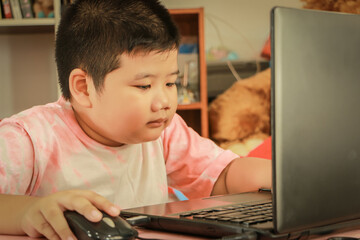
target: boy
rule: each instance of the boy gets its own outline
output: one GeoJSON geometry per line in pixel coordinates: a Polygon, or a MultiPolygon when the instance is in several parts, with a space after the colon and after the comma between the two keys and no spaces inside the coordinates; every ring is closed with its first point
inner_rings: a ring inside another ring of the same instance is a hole
{"type": "Polygon", "coordinates": [[[260,187],[270,187],[270,161],[259,159],[240,159],[230,151],[224,151],[209,140],[202,138],[185,124],[183,120],[175,113],[177,105],[177,93],[175,83],[178,74],[177,57],[179,34],[166,9],[155,0],[80,0],[74,2],[66,11],[61,20],[56,39],[56,59],[62,96],[57,102],[35,107],[0,122],[0,202],[0,234],[26,234],[33,237],[44,236],[50,239],[75,239],[69,228],[63,215],[64,210],[75,210],[91,221],[99,221],[102,217],[100,209],[115,217],[120,213],[120,209],[168,201],[167,185],[183,191],[189,198],[254,190],[260,187]]]}

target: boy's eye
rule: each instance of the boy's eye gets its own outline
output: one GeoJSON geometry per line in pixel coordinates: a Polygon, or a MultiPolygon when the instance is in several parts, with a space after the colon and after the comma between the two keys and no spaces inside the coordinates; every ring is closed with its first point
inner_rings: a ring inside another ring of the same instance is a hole
{"type": "Polygon", "coordinates": [[[166,83],[166,86],[171,87],[175,85],[175,83],[166,83]]]}
{"type": "Polygon", "coordinates": [[[146,90],[151,88],[151,85],[137,85],[139,86],[135,86],[140,89],[146,90]]]}

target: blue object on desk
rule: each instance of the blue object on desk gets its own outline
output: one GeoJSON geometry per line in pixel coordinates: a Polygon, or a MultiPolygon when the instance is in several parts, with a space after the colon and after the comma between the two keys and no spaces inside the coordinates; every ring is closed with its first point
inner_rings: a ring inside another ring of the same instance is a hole
{"type": "Polygon", "coordinates": [[[183,194],[183,193],[178,190],[174,189],[174,193],[180,201],[187,200],[189,199],[183,194]]]}
{"type": "Polygon", "coordinates": [[[187,200],[189,199],[180,191],[172,187],[168,187],[169,194],[170,193],[176,194],[175,195],[178,199],[178,200],[182,201],[187,200]]]}

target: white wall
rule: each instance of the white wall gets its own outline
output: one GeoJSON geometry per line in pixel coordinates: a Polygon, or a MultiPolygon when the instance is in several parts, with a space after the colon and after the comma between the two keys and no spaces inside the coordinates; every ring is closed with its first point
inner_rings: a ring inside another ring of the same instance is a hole
{"type": "Polygon", "coordinates": [[[44,104],[54,101],[58,98],[57,86],[56,67],[54,57],[54,33],[44,33],[42,34],[0,34],[0,119],[6,117],[35,105],[44,104]]]}
{"type": "Polygon", "coordinates": [[[205,27],[205,50],[223,45],[227,48],[237,53],[239,60],[254,60],[259,57],[263,46],[269,34],[270,28],[270,11],[273,6],[284,6],[288,7],[301,8],[303,4],[300,0],[160,0],[168,8],[192,8],[203,7],[204,11],[205,19],[204,23],[205,27]],[[221,35],[222,43],[217,32],[216,28],[221,35]]]}

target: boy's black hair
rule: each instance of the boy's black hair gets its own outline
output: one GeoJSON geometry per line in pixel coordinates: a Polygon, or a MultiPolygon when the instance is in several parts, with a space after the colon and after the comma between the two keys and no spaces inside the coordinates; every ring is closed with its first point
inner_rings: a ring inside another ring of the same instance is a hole
{"type": "Polygon", "coordinates": [[[66,9],[61,19],[56,36],[56,48],[55,53],[59,79],[62,94],[65,99],[70,99],[69,80],[69,76],[72,70],[76,68],[80,68],[92,77],[95,86],[97,91],[101,90],[106,74],[120,67],[119,56],[124,53],[134,53],[138,51],[150,52],[151,51],[157,51],[161,52],[179,48],[179,33],[167,9],[160,4],[158,0],[76,0],[66,9]]]}

